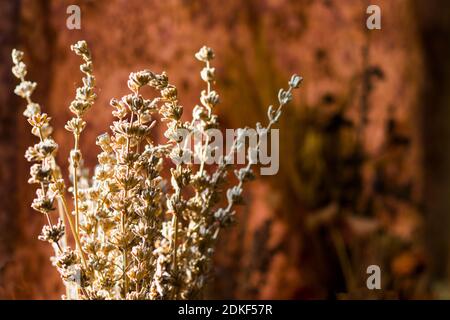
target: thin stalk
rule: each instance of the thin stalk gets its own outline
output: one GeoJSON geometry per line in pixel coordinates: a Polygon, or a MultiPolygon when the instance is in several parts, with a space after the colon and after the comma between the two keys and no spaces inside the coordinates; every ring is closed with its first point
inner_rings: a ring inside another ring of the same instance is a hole
{"type": "MultiPolygon", "coordinates": [[[[59,217],[64,224],[65,224],[65,220],[64,211],[61,199],[59,198],[57,199],[58,207],[58,213],[59,217]]],[[[62,241],[62,246],[64,249],[67,245],[67,240],[66,233],[64,233],[61,239],[62,241]]]]}
{"type": "MultiPolygon", "coordinates": [[[[57,201],[58,207],[58,212],[59,218],[64,223],[62,224],[66,225],[65,220],[64,211],[61,199],[58,197],[57,201]]],[[[57,245],[61,253],[62,251],[63,253],[63,248],[66,248],[67,244],[67,236],[65,231],[61,239],[62,244],[61,245],[58,241],[57,245]]],[[[69,283],[65,283],[66,292],[66,296],[70,299],[71,299],[71,292],[72,294],[71,287],[72,285],[69,283]]]]}
{"type": "Polygon", "coordinates": [[[177,273],[177,251],[178,233],[178,216],[176,212],[174,212],[173,217],[172,226],[174,229],[173,251],[173,265],[174,273],[177,273]]]}
{"type": "MultiPolygon", "coordinates": [[[[75,230],[78,236],[79,234],[79,222],[80,224],[79,217],[79,206],[78,185],[78,175],[77,166],[80,164],[74,164],[73,162],[72,167],[73,171],[74,197],[75,217],[75,230]]],[[[75,143],[74,150],[78,152],[79,134],[74,134],[75,143]]]]}
{"type": "Polygon", "coordinates": [[[200,165],[200,177],[203,174],[205,162],[206,160],[206,155],[210,138],[208,135],[207,135],[203,151],[201,164],[200,165]]]}
{"type": "Polygon", "coordinates": [[[63,251],[59,243],[60,242],[55,242],[56,245],[60,253],[64,252],[63,251]]]}
{"type": "Polygon", "coordinates": [[[80,287],[81,290],[84,296],[85,296],[89,299],[87,300],[91,300],[91,299],[87,292],[84,288],[80,287]]]}
{"type": "MultiPolygon", "coordinates": [[[[140,136],[137,142],[136,151],[136,153],[138,153],[140,152],[140,148],[141,138],[140,136]]],[[[141,124],[141,116],[139,113],[137,116],[137,120],[139,125],[141,124]]]]}
{"type": "MultiPolygon", "coordinates": [[[[172,269],[173,267],[173,273],[175,277],[178,277],[178,265],[177,261],[178,241],[178,214],[174,211],[172,223],[172,227],[174,231],[173,245],[172,258],[173,264],[172,269]]],[[[178,288],[177,284],[174,288],[173,295],[173,299],[178,299],[178,288]]]]}
{"type": "MultiPolygon", "coordinates": [[[[210,138],[208,135],[207,135],[205,143],[203,147],[202,160],[201,159],[200,170],[200,175],[204,174],[203,173],[205,160],[209,142],[210,138]]],[[[207,94],[209,95],[211,91],[211,81],[207,81],[207,94]]],[[[208,113],[209,117],[211,117],[211,113],[212,111],[210,107],[208,108],[208,113]]],[[[206,61],[206,67],[209,68],[210,68],[210,62],[208,61],[206,61]]]]}
{"type": "MultiPolygon", "coordinates": [[[[123,261],[123,270],[124,292],[124,297],[126,297],[126,293],[128,292],[128,278],[126,274],[127,266],[128,263],[127,258],[127,247],[125,246],[122,251],[123,261]]],[[[126,208],[122,211],[121,216],[121,229],[123,235],[125,233],[126,219],[126,213],[127,215],[126,208]]],[[[130,137],[128,133],[127,135],[126,148],[126,149],[127,156],[130,150],[130,137]]],[[[134,118],[134,114],[135,113],[131,112],[130,123],[129,128],[131,128],[133,124],[134,118]]],[[[128,189],[126,186],[124,194],[124,199],[128,199],[128,189]]],[[[129,174],[129,167],[127,164],[126,171],[126,176],[128,180],[129,174]]],[[[137,91],[136,93],[136,97],[138,95],[137,91]]]]}
{"type": "Polygon", "coordinates": [[[45,213],[46,218],[49,226],[52,227],[52,222],[51,221],[48,213],[45,213]]]}
{"type": "Polygon", "coordinates": [[[339,262],[341,267],[348,292],[352,292],[354,287],[354,283],[353,272],[349,257],[348,257],[343,239],[341,234],[339,230],[335,228],[331,228],[331,235],[338,257],[339,262]]]}
{"type": "MultiPolygon", "coordinates": [[[[211,81],[207,81],[207,93],[209,94],[211,90],[211,81]]],[[[208,59],[206,62],[206,66],[209,70],[210,66],[210,62],[208,59]]]]}
{"type": "MultiPolygon", "coordinates": [[[[125,298],[128,291],[128,278],[126,274],[127,265],[128,263],[127,258],[127,254],[126,245],[123,249],[122,253],[123,257],[123,264],[122,268],[123,270],[124,290],[124,298],[125,298]]],[[[121,229],[123,235],[125,232],[125,214],[124,212],[121,216],[121,229]]]]}

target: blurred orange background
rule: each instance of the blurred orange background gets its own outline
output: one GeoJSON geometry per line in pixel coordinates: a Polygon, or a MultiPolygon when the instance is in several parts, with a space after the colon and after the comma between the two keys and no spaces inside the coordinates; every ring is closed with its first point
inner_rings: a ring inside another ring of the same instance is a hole
{"type": "Polygon", "coordinates": [[[23,157],[26,148],[34,142],[22,113],[25,106],[13,93],[15,81],[11,75],[10,51],[15,47],[24,51],[30,79],[39,83],[34,97],[52,117],[55,138],[60,146],[58,162],[66,169],[71,140],[63,125],[70,117],[68,106],[80,81],[79,61],[69,50],[70,45],[81,39],[87,40],[92,52],[99,99],[86,116],[88,126],[80,144],[87,165],[92,171],[99,151],[94,142],[96,136],[107,130],[112,119],[108,102],[127,93],[126,81],[130,72],[145,69],[157,72],[166,71],[178,90],[186,114],[197,103],[202,86],[199,76],[200,67],[193,54],[204,44],[216,51],[217,88],[222,102],[218,110],[223,128],[250,126],[265,119],[267,106],[277,100],[277,89],[284,86],[292,73],[303,75],[305,81],[280,121],[280,172],[274,177],[262,177],[249,185],[246,191],[247,206],[239,210],[237,225],[222,234],[215,261],[214,278],[208,290],[210,298],[266,299],[449,298],[450,158],[450,93],[449,32],[448,1],[392,0],[264,0],[194,1],[94,0],[76,1],[54,0],[21,0],[0,3],[0,276],[0,299],[59,299],[64,289],[49,260],[52,250],[47,244],[37,240],[44,218],[29,208],[35,189],[27,184],[29,165],[23,157]],[[382,290],[369,291],[366,287],[366,268],[372,264],[380,265],[382,272],[382,290]],[[381,7],[382,30],[368,30],[366,8],[371,3],[381,7]],[[81,7],[81,30],[67,30],[67,7],[73,3],[81,7]]]}

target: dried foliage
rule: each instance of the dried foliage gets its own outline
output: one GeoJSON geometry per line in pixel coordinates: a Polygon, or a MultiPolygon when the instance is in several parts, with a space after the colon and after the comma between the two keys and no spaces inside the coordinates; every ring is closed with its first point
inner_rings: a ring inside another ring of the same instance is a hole
{"type": "MultiPolygon", "coordinates": [[[[207,164],[207,155],[211,153],[210,140],[207,129],[219,127],[218,117],[213,111],[219,102],[219,95],[213,88],[216,70],[210,65],[215,55],[210,48],[203,47],[194,56],[205,65],[200,74],[207,87],[201,92],[200,103],[193,109],[191,121],[185,122],[181,119],[183,108],[179,103],[176,87],[170,83],[166,73],[157,74],[147,70],[131,73],[127,82],[131,93],[119,99],[111,99],[112,113],[116,119],[111,126],[111,133],[104,133],[95,141],[101,149],[93,178],[88,175],[79,146],[80,136],[86,126],[83,116],[93,105],[96,98],[92,61],[86,42],[80,41],[70,48],[85,61],[80,67],[83,74],[83,86],[77,89],[75,98],[69,108],[73,115],[65,127],[74,136],[74,145],[70,153],[70,188],[66,185],[55,159],[58,146],[51,136],[50,117],[30,98],[37,84],[24,79],[27,71],[22,52],[14,50],[12,54],[14,66],[12,72],[21,81],[14,91],[28,102],[24,113],[32,127],[32,133],[41,140],[26,151],[26,159],[32,163],[29,182],[39,185],[32,207],[43,214],[47,220],[38,239],[51,243],[56,251],[53,261],[67,288],[66,299],[184,299],[201,297],[202,291],[211,273],[211,261],[219,231],[233,222],[235,205],[242,203],[243,184],[253,178],[251,154],[259,148],[247,150],[248,165],[234,172],[239,183],[225,191],[225,178],[231,169],[235,152],[242,147],[239,135],[235,139],[231,149],[216,166],[207,164]],[[200,147],[194,151],[201,161],[199,166],[180,162],[179,158],[191,151],[182,144],[178,133],[180,129],[188,130],[190,134],[201,134],[204,138],[200,147]],[[157,114],[166,125],[166,144],[155,144],[152,139],[152,129],[156,123],[154,119],[157,114]],[[139,90],[148,85],[159,94],[151,99],[144,98],[139,90]],[[75,241],[75,250],[66,245],[66,225],[75,241]],[[170,178],[165,179],[164,163],[178,163],[170,168],[170,178]],[[65,198],[68,192],[73,194],[73,212],[65,198]],[[52,213],[58,206],[59,222],[53,223],[52,213]],[[224,197],[227,203],[222,207],[221,202],[224,197]]],[[[289,89],[279,91],[279,108],[268,107],[269,122],[265,127],[257,123],[258,136],[265,135],[278,120],[284,107],[292,98],[292,90],[299,87],[302,78],[294,74],[289,82],[289,89]]]]}

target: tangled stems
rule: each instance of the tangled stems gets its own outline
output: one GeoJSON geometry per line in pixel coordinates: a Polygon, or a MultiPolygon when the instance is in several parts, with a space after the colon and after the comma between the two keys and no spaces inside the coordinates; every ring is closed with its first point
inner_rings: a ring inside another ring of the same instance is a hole
{"type": "MultiPolygon", "coordinates": [[[[202,47],[194,56],[205,64],[199,75],[206,85],[200,96],[200,103],[193,108],[191,121],[184,122],[180,119],[184,108],[179,103],[177,90],[164,71],[160,74],[145,70],[131,73],[127,84],[132,93],[110,101],[115,119],[111,126],[111,132],[98,136],[96,143],[101,149],[98,155],[98,165],[92,178],[87,177],[82,167],[82,155],[80,149],[80,136],[86,125],[83,116],[92,106],[96,97],[91,55],[84,40],[70,47],[85,62],[79,67],[83,74],[83,86],[77,89],[75,98],[68,107],[74,116],[64,126],[74,136],[74,146],[70,153],[69,159],[72,187],[67,189],[55,159],[57,145],[51,137],[50,119],[30,97],[37,84],[25,80],[26,67],[22,60],[23,52],[13,51],[13,73],[21,81],[14,91],[27,101],[26,116],[40,142],[26,150],[26,157],[33,165],[30,170],[30,183],[38,184],[37,196],[31,207],[45,215],[46,221],[39,239],[50,242],[56,249],[53,261],[65,284],[76,283],[78,294],[75,298],[88,299],[190,299],[200,297],[211,274],[211,262],[220,228],[228,227],[234,219],[233,207],[242,203],[242,189],[245,183],[254,177],[251,168],[255,161],[252,154],[260,149],[260,142],[247,150],[248,165],[234,172],[239,182],[224,193],[221,189],[231,165],[231,158],[243,144],[241,137],[247,129],[240,130],[228,155],[215,167],[207,166],[212,143],[207,129],[219,127],[218,117],[213,112],[219,101],[219,94],[212,88],[215,81],[215,69],[210,65],[215,53],[209,47],[202,47]],[[180,161],[184,154],[192,154],[186,141],[179,137],[180,129],[187,130],[189,135],[201,134],[202,139],[193,152],[195,157],[200,159],[200,167],[180,161]],[[168,141],[156,145],[152,139],[152,130],[156,122],[152,119],[156,113],[167,126],[164,135],[168,141]],[[75,241],[75,251],[59,244],[65,233],[67,223],[75,241]],[[52,224],[53,200],[58,198],[64,219],[52,224]],[[145,85],[155,90],[152,98],[144,98],[139,92],[145,85]],[[66,191],[73,193],[73,213],[69,212],[69,206],[65,198],[66,191]],[[167,159],[176,164],[170,167],[170,179],[165,180],[167,159]],[[219,207],[220,200],[225,198],[229,201],[223,209],[219,207]]],[[[278,120],[284,107],[292,98],[292,90],[298,87],[302,79],[294,74],[289,83],[289,88],[278,93],[279,106],[275,111],[270,106],[268,112],[269,124],[264,128],[258,123],[256,128],[259,136],[263,137],[278,120]]],[[[69,293],[66,298],[74,298],[69,293]]]]}

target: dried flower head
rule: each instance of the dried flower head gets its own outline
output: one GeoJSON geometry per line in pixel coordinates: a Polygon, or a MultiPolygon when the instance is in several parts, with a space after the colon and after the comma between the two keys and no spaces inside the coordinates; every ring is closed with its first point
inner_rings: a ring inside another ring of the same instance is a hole
{"type": "Polygon", "coordinates": [[[212,49],[206,46],[203,46],[195,55],[196,58],[201,61],[206,62],[211,61],[214,57],[214,53],[212,49]]]}
{"type": "Polygon", "coordinates": [[[42,241],[46,241],[52,243],[58,243],[61,239],[63,236],[65,232],[65,227],[63,221],[59,219],[57,224],[53,225],[44,225],[41,233],[38,237],[38,239],[42,241]]]}

